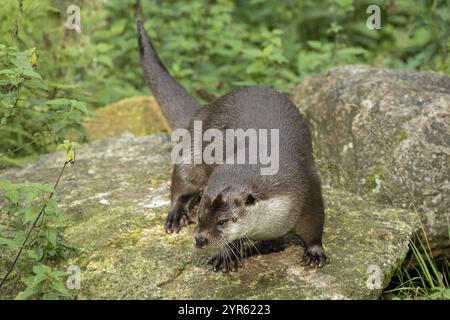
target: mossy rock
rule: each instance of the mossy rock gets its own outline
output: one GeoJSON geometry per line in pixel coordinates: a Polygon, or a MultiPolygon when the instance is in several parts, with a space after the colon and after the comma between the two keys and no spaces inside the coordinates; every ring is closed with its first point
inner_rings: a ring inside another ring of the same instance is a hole
{"type": "MultiPolygon", "coordinates": [[[[76,164],[67,168],[58,188],[57,195],[61,208],[71,220],[64,233],[67,240],[80,244],[82,249],[67,262],[81,268],[81,288],[72,292],[79,299],[308,299],[377,299],[388,284],[393,273],[399,267],[408,251],[408,242],[416,229],[415,216],[409,211],[380,207],[348,192],[324,186],[327,215],[324,234],[324,246],[332,262],[321,269],[309,269],[299,265],[303,250],[299,245],[291,245],[281,251],[252,257],[246,260],[243,268],[232,274],[214,273],[202,255],[197,254],[192,245],[192,227],[183,229],[178,235],[165,235],[163,224],[168,209],[171,166],[170,155],[171,144],[167,135],[136,137],[128,136],[91,142],[78,149],[76,164]]],[[[15,181],[48,182],[54,181],[64,160],[64,153],[55,153],[44,156],[38,161],[22,169],[12,169],[0,173],[0,177],[15,181]]]]}
{"type": "Polygon", "coordinates": [[[96,115],[87,119],[83,122],[83,126],[87,129],[90,140],[95,140],[112,137],[119,136],[126,132],[128,132],[136,136],[141,136],[161,132],[170,132],[170,128],[159,107],[154,97],[150,96],[143,96],[124,99],[110,105],[100,108],[96,110],[96,115]]]}

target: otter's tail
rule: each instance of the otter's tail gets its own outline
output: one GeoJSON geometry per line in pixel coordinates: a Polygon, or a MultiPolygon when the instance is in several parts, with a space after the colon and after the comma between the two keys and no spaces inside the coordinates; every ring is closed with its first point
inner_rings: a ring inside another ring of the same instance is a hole
{"type": "Polygon", "coordinates": [[[142,23],[137,20],[137,30],[140,56],[144,77],[159,104],[162,111],[169,124],[172,129],[183,128],[187,128],[192,117],[201,107],[200,103],[185,90],[169,73],[159,58],[150,40],[142,23]]]}

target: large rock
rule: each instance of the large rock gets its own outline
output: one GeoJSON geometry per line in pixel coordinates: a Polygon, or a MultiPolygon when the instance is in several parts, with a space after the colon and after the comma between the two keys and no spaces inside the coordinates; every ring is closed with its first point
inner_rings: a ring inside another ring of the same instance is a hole
{"type": "MultiPolygon", "coordinates": [[[[318,270],[301,267],[299,263],[303,250],[299,245],[290,245],[284,251],[251,257],[237,273],[227,274],[215,273],[193,249],[191,238],[192,228],[183,230],[179,235],[165,235],[163,225],[168,207],[169,187],[171,167],[169,137],[162,135],[137,138],[129,135],[125,137],[97,141],[84,145],[78,150],[76,163],[68,168],[61,181],[57,193],[60,205],[71,221],[64,233],[68,240],[79,243],[83,249],[68,262],[81,267],[81,289],[75,292],[79,299],[113,299],[122,298],[129,299],[192,298],[203,299],[238,298],[287,299],[348,299],[377,298],[403,260],[408,250],[408,242],[414,231],[414,213],[400,209],[381,208],[374,204],[348,192],[324,186],[327,216],[324,237],[324,245],[331,259],[330,264],[318,270]]],[[[65,157],[60,153],[45,155],[37,162],[22,169],[12,169],[0,174],[0,178],[7,178],[15,181],[50,182],[55,180],[65,157]]]]}
{"type": "Polygon", "coordinates": [[[421,218],[433,247],[441,248],[449,246],[448,237],[450,198],[449,170],[450,166],[450,77],[431,72],[407,72],[372,68],[357,65],[333,69],[323,76],[311,77],[302,82],[294,95],[294,100],[306,117],[313,135],[317,155],[323,174],[323,178],[334,186],[340,187],[366,195],[370,195],[385,203],[417,211],[421,218]]]}
{"type": "Polygon", "coordinates": [[[132,133],[134,135],[139,136],[148,135],[161,132],[170,132],[169,126],[161,111],[155,98],[151,96],[142,96],[123,99],[115,103],[97,109],[95,115],[84,120],[82,124],[86,128],[90,140],[95,140],[119,136],[126,132],[132,133]]]}

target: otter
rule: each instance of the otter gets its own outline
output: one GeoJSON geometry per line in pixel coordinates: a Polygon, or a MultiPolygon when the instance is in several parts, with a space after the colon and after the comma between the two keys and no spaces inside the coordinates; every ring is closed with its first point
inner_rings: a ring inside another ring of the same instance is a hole
{"type": "Polygon", "coordinates": [[[196,223],[193,238],[194,245],[200,249],[210,249],[217,253],[210,261],[214,271],[236,271],[240,265],[243,250],[255,241],[277,239],[289,233],[297,235],[305,246],[303,257],[299,260],[302,265],[312,267],[322,267],[329,261],[322,245],[324,210],[320,179],[314,161],[310,132],[300,112],[286,95],[267,87],[248,87],[233,91],[203,106],[172,77],[160,59],[150,40],[142,23],[137,20],[137,30],[140,58],[144,76],[172,130],[183,128],[193,132],[194,121],[202,121],[202,130],[215,129],[223,132],[228,129],[279,129],[279,171],[272,175],[261,175],[261,164],[174,164],[170,186],[171,204],[164,228],[167,233],[178,233],[181,228],[191,223],[196,223]],[[196,218],[190,211],[194,205],[198,205],[196,218]]]}

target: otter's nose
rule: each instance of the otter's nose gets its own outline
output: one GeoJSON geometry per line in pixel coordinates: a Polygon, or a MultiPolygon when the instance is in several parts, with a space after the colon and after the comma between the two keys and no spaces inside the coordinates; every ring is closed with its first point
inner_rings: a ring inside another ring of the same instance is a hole
{"type": "Polygon", "coordinates": [[[195,243],[197,247],[201,248],[207,245],[208,241],[204,236],[200,235],[196,235],[195,238],[195,243]]]}

